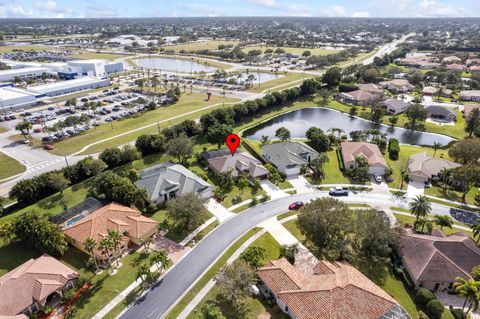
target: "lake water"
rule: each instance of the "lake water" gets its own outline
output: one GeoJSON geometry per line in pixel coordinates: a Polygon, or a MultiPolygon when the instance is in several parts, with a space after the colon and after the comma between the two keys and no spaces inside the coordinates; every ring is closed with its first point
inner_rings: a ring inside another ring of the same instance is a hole
{"type": "Polygon", "coordinates": [[[383,133],[387,134],[387,138],[397,138],[401,144],[424,145],[433,145],[434,142],[438,142],[442,145],[446,145],[455,139],[448,136],[424,132],[407,130],[402,128],[396,128],[386,125],[375,125],[370,121],[353,117],[343,113],[329,109],[323,108],[306,108],[290,112],[279,116],[265,122],[251,129],[245,131],[244,136],[250,139],[260,140],[262,135],[266,135],[271,138],[275,138],[275,131],[282,126],[290,130],[292,138],[305,138],[305,133],[310,127],[314,126],[320,128],[325,132],[331,128],[339,128],[344,130],[347,135],[352,131],[374,129],[378,129],[383,133]]]}
{"type": "Polygon", "coordinates": [[[137,66],[149,69],[154,69],[164,71],[177,72],[184,73],[199,72],[203,71],[207,73],[214,72],[216,68],[202,64],[193,61],[178,59],[165,58],[157,57],[152,58],[144,58],[133,60],[137,66]]]}

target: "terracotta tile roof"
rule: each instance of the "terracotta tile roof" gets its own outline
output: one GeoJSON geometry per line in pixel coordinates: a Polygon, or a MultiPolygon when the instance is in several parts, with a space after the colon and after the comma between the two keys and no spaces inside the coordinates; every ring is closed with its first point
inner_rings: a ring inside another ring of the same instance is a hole
{"type": "Polygon", "coordinates": [[[466,277],[470,277],[471,269],[475,266],[480,264],[480,250],[469,236],[461,233],[443,237],[439,236],[424,235],[415,233],[410,229],[407,229],[406,234],[401,237],[400,254],[411,275],[415,281],[420,281],[453,282],[457,276],[466,277]]]}
{"type": "Polygon", "coordinates": [[[18,267],[12,270],[0,278],[0,316],[13,316],[20,313],[35,301],[40,302],[54,292],[59,289],[63,288],[68,281],[78,277],[77,273],[56,259],[47,255],[43,255],[36,259],[31,259],[18,267]]]}
{"type": "Polygon", "coordinates": [[[480,105],[476,104],[465,104],[464,107],[463,113],[465,118],[467,118],[471,112],[475,109],[476,109],[480,108],[480,105]]]}
{"type": "Polygon", "coordinates": [[[421,176],[425,178],[431,178],[431,177],[439,174],[441,170],[445,168],[452,169],[461,166],[460,164],[447,160],[433,157],[424,152],[414,154],[409,158],[408,167],[412,175],[421,176]]]}
{"type": "Polygon", "coordinates": [[[319,261],[312,272],[304,272],[300,265],[291,266],[285,258],[276,261],[272,261],[265,267],[259,269],[258,274],[260,278],[272,291],[278,298],[282,300],[299,319],[315,319],[319,318],[326,319],[348,318],[365,319],[377,319],[398,305],[396,301],[351,265],[345,262],[335,262],[319,261]]]}
{"type": "MultiPolygon", "coordinates": [[[[107,236],[109,230],[116,230],[122,233],[128,232],[129,236],[140,239],[146,234],[150,233],[152,229],[156,228],[158,223],[154,220],[143,216],[138,210],[115,203],[110,203],[80,220],[75,224],[67,228],[63,229],[64,234],[69,238],[74,240],[81,245],[82,245],[87,238],[91,237],[99,243],[103,238],[107,236]]],[[[129,240],[126,235],[122,240],[122,244],[127,244],[129,240]]],[[[98,245],[95,254],[100,255],[100,251],[98,245]]]]}
{"type": "Polygon", "coordinates": [[[344,163],[354,162],[356,157],[361,156],[365,157],[370,165],[375,166],[382,166],[387,167],[386,162],[377,145],[371,143],[363,142],[341,142],[341,152],[343,157],[344,163]]]}

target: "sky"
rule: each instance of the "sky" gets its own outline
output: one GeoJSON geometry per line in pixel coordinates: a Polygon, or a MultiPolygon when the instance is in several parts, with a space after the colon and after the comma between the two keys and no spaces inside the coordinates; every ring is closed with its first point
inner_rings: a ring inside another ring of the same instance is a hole
{"type": "Polygon", "coordinates": [[[0,18],[96,18],[119,17],[191,17],[200,16],[204,17],[227,16],[290,16],[335,17],[480,17],[480,0],[336,0],[301,0],[297,1],[279,0],[139,0],[0,0],[0,18]]]}

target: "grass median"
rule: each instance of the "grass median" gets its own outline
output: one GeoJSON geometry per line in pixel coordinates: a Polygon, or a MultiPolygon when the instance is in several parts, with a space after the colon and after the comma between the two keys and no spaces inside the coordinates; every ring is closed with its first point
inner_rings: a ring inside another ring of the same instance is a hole
{"type": "Polygon", "coordinates": [[[26,169],[24,165],[12,158],[0,152],[0,180],[6,179],[10,177],[21,173],[25,171],[26,169]]]}

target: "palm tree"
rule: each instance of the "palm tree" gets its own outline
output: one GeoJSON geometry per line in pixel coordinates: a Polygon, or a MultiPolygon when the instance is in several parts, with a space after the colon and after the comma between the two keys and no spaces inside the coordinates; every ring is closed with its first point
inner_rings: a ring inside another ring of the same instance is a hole
{"type": "Polygon", "coordinates": [[[153,253],[150,260],[151,266],[156,265],[161,274],[161,272],[166,269],[169,261],[169,258],[167,253],[165,250],[161,250],[153,253]]]}
{"type": "Polygon", "coordinates": [[[83,244],[85,249],[88,253],[90,253],[94,260],[96,271],[98,271],[98,266],[95,254],[94,255],[94,250],[97,245],[97,243],[94,238],[90,237],[89,237],[87,238],[86,238],[83,244]]]}
{"type": "Polygon", "coordinates": [[[420,217],[414,223],[413,227],[415,231],[418,231],[418,228],[421,227],[420,233],[424,233],[424,229],[427,224],[431,224],[430,220],[426,218],[420,217]]]}
{"type": "Polygon", "coordinates": [[[400,189],[403,189],[403,185],[406,178],[407,179],[409,176],[410,172],[409,168],[403,167],[399,169],[401,170],[400,171],[401,181],[400,189]]]}
{"type": "Polygon", "coordinates": [[[119,247],[122,239],[122,235],[116,230],[109,230],[108,232],[108,236],[110,239],[113,245],[114,258],[115,256],[117,267],[119,264],[119,258],[117,255],[117,250],[119,247]]]}
{"type": "Polygon", "coordinates": [[[353,249],[351,240],[347,237],[344,237],[340,239],[335,243],[335,248],[338,252],[339,254],[339,258],[337,258],[341,261],[349,261],[349,262],[353,260],[355,254],[354,249],[353,249]]]}
{"type": "Polygon", "coordinates": [[[329,160],[329,156],[325,153],[320,153],[318,156],[309,163],[310,165],[313,169],[315,173],[315,178],[325,177],[324,176],[324,166],[329,160]]]}
{"type": "Polygon", "coordinates": [[[409,205],[409,209],[412,215],[416,216],[416,220],[417,222],[420,217],[425,217],[430,214],[431,210],[431,204],[427,197],[423,195],[416,195],[418,196],[414,199],[412,201],[409,205]]]}
{"type": "Polygon", "coordinates": [[[143,242],[142,242],[145,248],[145,252],[148,253],[149,251],[150,245],[152,244],[153,240],[153,238],[152,237],[148,237],[144,239],[143,242]]]}
{"type": "Polygon", "coordinates": [[[434,142],[433,144],[434,154],[433,152],[433,157],[435,157],[437,150],[442,147],[441,143],[437,142],[434,142]]]}
{"type": "Polygon", "coordinates": [[[439,227],[440,225],[440,228],[443,232],[443,227],[447,227],[451,229],[452,229],[453,223],[453,221],[451,217],[447,215],[436,215],[435,218],[435,222],[439,227]]]}
{"type": "Polygon", "coordinates": [[[12,239],[14,232],[13,226],[11,222],[6,222],[1,225],[0,226],[0,238],[2,238],[4,243],[9,243],[13,240],[12,239]]]}
{"type": "Polygon", "coordinates": [[[476,239],[477,245],[480,239],[480,219],[477,219],[477,221],[471,227],[473,231],[473,235],[476,239]]]}
{"type": "Polygon", "coordinates": [[[106,257],[108,268],[110,265],[110,251],[111,251],[113,247],[113,243],[109,237],[107,236],[102,239],[99,244],[99,248],[101,249],[102,253],[103,256],[106,257]]]}
{"type": "Polygon", "coordinates": [[[139,266],[139,267],[136,274],[136,279],[140,279],[142,283],[143,286],[145,282],[151,275],[152,275],[150,269],[147,264],[143,264],[139,266]]]}
{"type": "Polygon", "coordinates": [[[461,311],[467,315],[473,307],[474,311],[478,309],[480,293],[479,289],[480,287],[480,282],[476,281],[472,279],[467,280],[461,277],[457,277],[453,286],[456,292],[461,296],[465,298],[465,300],[461,311]],[[468,302],[469,305],[466,314],[465,312],[465,308],[468,302]]]}

